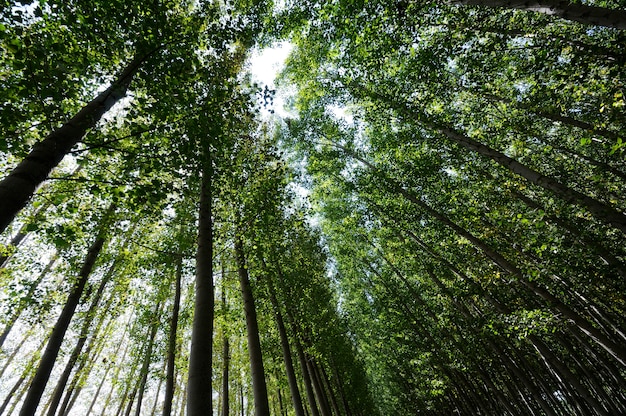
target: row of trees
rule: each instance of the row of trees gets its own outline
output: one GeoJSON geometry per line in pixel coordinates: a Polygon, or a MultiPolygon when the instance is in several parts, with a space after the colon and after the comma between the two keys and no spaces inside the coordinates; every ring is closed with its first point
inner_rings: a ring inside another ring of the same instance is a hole
{"type": "Polygon", "coordinates": [[[626,341],[624,269],[624,105],[623,3],[564,4],[560,2],[471,1],[429,2],[299,2],[274,9],[269,2],[125,1],[46,1],[30,3],[6,1],[0,13],[1,134],[0,228],[7,242],[0,247],[3,316],[0,340],[0,413],[27,415],[106,414],[229,414],[339,416],[383,414],[463,414],[606,415],[626,412],[626,341]],[[282,80],[298,87],[293,102],[299,116],[271,124],[260,119],[260,101],[271,102],[271,93],[251,82],[244,68],[251,47],[288,37],[296,46],[282,80]],[[296,191],[298,180],[312,192],[313,214],[296,191]]]}
{"type": "Polygon", "coordinates": [[[2,13],[2,102],[3,168],[7,173],[0,185],[0,221],[9,243],[2,246],[3,311],[1,413],[26,415],[107,414],[234,414],[371,415],[374,408],[346,328],[336,311],[335,299],[326,272],[326,254],[287,187],[291,172],[277,151],[273,130],[259,120],[259,98],[270,98],[247,78],[242,67],[268,13],[267,3],[140,2],[49,2],[10,4],[2,13]]]}
{"type": "Polygon", "coordinates": [[[296,46],[282,79],[299,87],[294,104],[300,116],[288,122],[283,133],[299,151],[313,186],[313,198],[340,278],[341,306],[371,375],[372,387],[385,414],[461,414],[612,415],[626,412],[625,288],[625,223],[624,105],[625,79],[623,31],[553,18],[550,14],[573,17],[579,8],[595,7],[599,14],[622,20],[618,2],[499,2],[336,2],[303,3],[300,16],[308,23],[291,37],[296,46]],[[521,12],[524,7],[547,13],[521,12]]]}

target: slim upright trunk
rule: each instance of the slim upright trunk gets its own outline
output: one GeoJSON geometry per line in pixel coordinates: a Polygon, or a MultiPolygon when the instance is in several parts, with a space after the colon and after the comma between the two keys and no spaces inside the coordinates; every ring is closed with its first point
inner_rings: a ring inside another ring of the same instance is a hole
{"type": "Polygon", "coordinates": [[[95,318],[97,308],[105,288],[112,276],[117,262],[114,262],[102,279],[100,284],[94,296],[84,319],[80,332],[79,338],[72,352],[63,372],[60,377],[54,390],[49,408],[47,414],[49,416],[54,416],[61,400],[67,383],[71,373],[80,355],[87,340],[92,323],[95,318]]]}
{"type": "Polygon", "coordinates": [[[140,416],[145,388],[147,382],[150,365],[152,361],[152,355],[154,344],[154,342],[159,325],[161,310],[160,304],[156,304],[154,315],[154,321],[152,324],[146,351],[140,372],[140,382],[138,388],[138,394],[137,403],[135,411],[135,416],[140,416]]]}
{"type": "Polygon", "coordinates": [[[20,210],[24,208],[34,193],[36,189],[74,146],[81,141],[89,129],[93,128],[106,112],[125,95],[133,78],[143,63],[156,49],[148,54],[135,57],[108,88],[87,104],[73,117],[60,127],[52,132],[42,141],[34,145],[31,151],[0,183],[0,232],[4,231],[20,210]]]}
{"type": "Polygon", "coordinates": [[[80,271],[79,276],[53,329],[51,335],[25,399],[19,414],[21,416],[34,416],[59,352],[66,331],[77,307],[84,289],[98,256],[102,250],[105,240],[103,236],[99,235],[89,249],[86,258],[80,271]]]}
{"type": "Polygon", "coordinates": [[[175,381],[175,365],[177,338],[177,328],[181,294],[182,264],[182,257],[179,257],[177,264],[175,284],[175,294],[168,342],[167,365],[166,383],[164,403],[163,406],[163,416],[170,416],[172,409],[172,403],[174,395],[175,381]]]}
{"type": "Polygon", "coordinates": [[[260,342],[257,318],[254,299],[249,279],[241,235],[236,235],[234,245],[240,284],[244,305],[245,312],[249,355],[251,371],[254,401],[255,411],[255,416],[270,416],[270,411],[260,342]]]}
{"type": "Polygon", "coordinates": [[[210,160],[205,163],[203,170],[200,198],[198,244],[196,258],[195,309],[193,322],[187,391],[187,410],[188,416],[207,416],[212,415],[212,350],[214,303],[213,268],[212,260],[213,254],[212,205],[212,170],[210,160]]]}
{"type": "Polygon", "coordinates": [[[270,293],[270,299],[274,309],[276,322],[278,327],[285,366],[289,386],[293,404],[296,416],[305,416],[301,397],[293,364],[292,356],[288,338],[285,326],[276,296],[275,289],[270,278],[268,282],[270,293]]]}
{"type": "MultiPolygon", "coordinates": [[[[229,375],[230,353],[230,348],[228,334],[226,330],[226,325],[224,325],[223,332],[224,341],[223,348],[223,364],[222,387],[222,416],[229,416],[230,411],[229,394],[229,375]]],[[[227,312],[226,293],[224,264],[222,262],[222,306],[225,316],[227,312]]]]}

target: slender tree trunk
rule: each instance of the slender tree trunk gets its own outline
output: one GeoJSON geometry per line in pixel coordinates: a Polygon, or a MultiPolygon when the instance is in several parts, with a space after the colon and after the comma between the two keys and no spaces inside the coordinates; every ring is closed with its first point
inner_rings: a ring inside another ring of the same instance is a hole
{"type": "Polygon", "coordinates": [[[212,262],[213,252],[212,205],[212,176],[213,172],[210,159],[205,164],[202,174],[202,179],[200,201],[198,243],[196,261],[195,307],[189,363],[189,371],[187,389],[187,416],[207,416],[212,415],[212,350],[214,306],[213,266],[212,262]]]}
{"type": "Polygon", "coordinates": [[[86,258],[79,274],[79,277],[71,292],[52,332],[38,368],[31,384],[20,412],[20,416],[33,416],[35,413],[45,388],[59,352],[66,331],[77,307],[86,284],[97,258],[103,247],[105,240],[103,236],[98,236],[88,251],[86,258]]]}
{"type": "Polygon", "coordinates": [[[112,276],[116,265],[115,261],[102,279],[98,288],[94,296],[84,319],[80,332],[79,338],[73,350],[62,374],[58,381],[51,398],[51,402],[47,414],[49,416],[54,416],[57,410],[59,404],[72,371],[83,349],[88,337],[91,324],[95,318],[98,306],[105,288],[112,276]]]}
{"type": "Polygon", "coordinates": [[[140,372],[140,382],[138,386],[138,392],[137,403],[135,411],[135,416],[140,416],[142,407],[144,394],[149,372],[149,368],[152,361],[152,354],[157,331],[160,325],[161,305],[157,304],[153,315],[154,319],[149,336],[147,348],[140,372]]]}
{"type": "Polygon", "coordinates": [[[609,27],[619,29],[626,29],[626,11],[618,9],[611,9],[588,5],[571,3],[571,1],[555,0],[528,1],[526,0],[448,0],[448,3],[462,5],[473,5],[497,8],[517,9],[536,12],[559,17],[567,20],[574,21],[588,25],[593,25],[609,27]]]}
{"type": "MultiPolygon", "coordinates": [[[[159,376],[159,381],[156,389],[152,408],[150,413],[148,414],[152,415],[156,415],[157,414],[156,410],[158,405],[159,400],[159,396],[162,385],[163,379],[159,376]]],[[[164,362],[164,365],[162,369],[162,373],[166,371],[167,362],[164,362]]]]}
{"type": "Polygon", "coordinates": [[[274,309],[276,322],[278,327],[285,366],[294,409],[296,416],[304,416],[304,410],[295,372],[290,348],[289,341],[283,319],[280,311],[280,307],[277,300],[274,286],[270,278],[268,280],[268,284],[270,292],[270,299],[274,309]]]}
{"type": "MultiPolygon", "coordinates": [[[[229,338],[226,329],[226,325],[224,325],[223,332],[224,339],[223,352],[223,364],[222,387],[222,416],[229,416],[230,409],[229,394],[229,378],[230,356],[230,351],[229,338]]],[[[226,294],[225,275],[224,265],[222,262],[222,306],[225,317],[227,312],[226,294]]]]}
{"type": "Polygon", "coordinates": [[[250,284],[241,235],[236,235],[234,244],[240,284],[244,305],[245,312],[249,355],[251,371],[255,412],[255,416],[270,416],[270,411],[261,349],[255,303],[250,284]]]}
{"type": "Polygon", "coordinates": [[[177,338],[177,332],[178,318],[180,306],[182,270],[182,256],[177,261],[176,277],[175,282],[175,294],[169,333],[167,359],[167,368],[165,394],[163,409],[163,416],[170,416],[172,409],[172,401],[174,396],[175,378],[175,365],[177,338]]]}
{"type": "Polygon", "coordinates": [[[0,182],[0,227],[0,232],[4,231],[20,210],[24,208],[39,185],[46,179],[53,168],[57,166],[64,157],[75,145],[81,141],[89,129],[93,128],[105,113],[125,95],[133,78],[143,63],[155,50],[146,55],[139,56],[132,60],[113,83],[104,91],[86,105],[73,117],[60,127],[51,133],[42,141],[34,145],[31,151],[13,171],[0,182]]]}
{"type": "Polygon", "coordinates": [[[15,311],[13,313],[9,318],[5,327],[0,337],[0,347],[3,345],[13,326],[20,316],[26,307],[29,299],[31,299],[36,289],[44,278],[51,270],[58,257],[56,253],[42,271],[34,282],[30,283],[29,289],[24,299],[20,300],[15,311]]]}

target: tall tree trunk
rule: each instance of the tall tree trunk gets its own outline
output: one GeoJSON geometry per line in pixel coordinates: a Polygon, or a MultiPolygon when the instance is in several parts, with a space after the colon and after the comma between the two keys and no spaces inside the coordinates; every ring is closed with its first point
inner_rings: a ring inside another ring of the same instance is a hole
{"type": "Polygon", "coordinates": [[[255,410],[255,416],[270,416],[270,411],[261,349],[255,303],[249,279],[241,235],[236,235],[234,245],[241,291],[243,298],[247,332],[248,348],[250,363],[255,410]]]}
{"type": "Polygon", "coordinates": [[[571,1],[555,0],[527,1],[528,0],[448,0],[448,3],[463,5],[475,5],[496,8],[500,8],[517,9],[536,12],[560,17],[567,20],[574,21],[588,25],[593,25],[609,27],[619,29],[626,29],[626,11],[618,9],[611,9],[595,6],[571,3],[571,1]]]}
{"type": "Polygon", "coordinates": [[[268,283],[270,294],[270,299],[274,309],[275,317],[279,332],[283,357],[293,404],[296,416],[305,416],[301,397],[296,378],[289,341],[284,323],[272,281],[268,277],[268,283]]]}
{"type": "Polygon", "coordinates": [[[307,364],[307,360],[301,345],[299,341],[296,338],[295,345],[299,362],[301,369],[306,392],[308,401],[312,416],[320,416],[320,411],[317,404],[314,391],[312,377],[310,373],[309,368],[307,364]]]}
{"type": "Polygon", "coordinates": [[[105,240],[103,236],[99,235],[89,249],[86,258],[80,271],[79,276],[53,329],[49,340],[25,399],[19,414],[21,416],[33,416],[35,413],[45,388],[59,352],[65,333],[68,328],[75,311],[77,307],[90,274],[93,269],[95,262],[103,247],[105,240]]]}
{"type": "Polygon", "coordinates": [[[58,257],[56,253],[42,271],[34,282],[30,283],[29,289],[25,297],[18,303],[17,307],[13,313],[9,318],[3,331],[0,335],[0,347],[3,345],[14,324],[26,307],[29,299],[31,299],[36,289],[44,278],[51,270],[58,257]]]}
{"type": "MultiPolygon", "coordinates": [[[[230,411],[229,392],[229,378],[230,356],[230,351],[229,338],[226,329],[226,325],[224,325],[223,332],[224,341],[223,350],[223,363],[222,386],[222,416],[229,416],[230,411]]],[[[225,275],[224,264],[222,261],[222,306],[225,317],[227,312],[226,294],[225,275]]]]}
{"type": "Polygon", "coordinates": [[[193,322],[187,391],[187,410],[188,416],[207,416],[212,415],[212,354],[214,302],[213,263],[212,194],[212,171],[210,158],[203,167],[200,199],[199,218],[198,244],[196,258],[195,309],[193,322]]]}
{"type": "Polygon", "coordinates": [[[91,303],[85,317],[79,334],[79,338],[62,373],[52,394],[50,406],[47,413],[48,416],[54,416],[59,404],[72,371],[83,349],[88,337],[91,324],[96,316],[98,306],[105,288],[112,276],[117,262],[114,262],[102,279],[98,288],[92,299],[91,303]]]}
{"type": "Polygon", "coordinates": [[[28,155],[0,183],[0,232],[4,231],[20,210],[24,208],[34,193],[36,189],[74,146],[81,141],[89,129],[93,128],[106,112],[125,95],[132,80],[138,70],[150,55],[160,48],[147,54],[135,57],[108,88],[87,104],[73,117],[60,127],[51,133],[42,141],[36,144],[28,155]]]}
{"type": "Polygon", "coordinates": [[[177,261],[175,284],[175,293],[170,328],[168,343],[166,380],[165,395],[163,407],[163,416],[170,416],[172,409],[172,403],[174,395],[175,381],[175,365],[177,338],[177,332],[178,318],[180,306],[182,270],[182,257],[179,257],[177,261]]]}
{"type": "Polygon", "coordinates": [[[149,336],[147,348],[140,372],[140,382],[138,386],[138,392],[137,403],[135,411],[135,416],[140,416],[143,402],[143,398],[148,377],[150,365],[152,361],[152,355],[156,334],[160,325],[161,306],[158,302],[153,315],[154,321],[151,326],[151,330],[149,336]]]}

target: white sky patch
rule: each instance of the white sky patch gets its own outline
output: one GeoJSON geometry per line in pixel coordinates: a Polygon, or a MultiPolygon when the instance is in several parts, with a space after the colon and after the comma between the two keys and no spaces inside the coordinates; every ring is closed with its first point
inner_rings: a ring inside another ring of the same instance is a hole
{"type": "MultiPolygon", "coordinates": [[[[249,68],[252,75],[252,79],[260,84],[261,88],[265,86],[271,89],[276,89],[274,82],[278,74],[284,67],[286,59],[293,48],[293,45],[287,42],[281,42],[270,48],[255,51],[250,58],[249,63],[249,68]]],[[[274,97],[274,101],[272,107],[276,114],[282,117],[288,115],[284,107],[285,101],[284,93],[277,91],[274,97]]]]}

